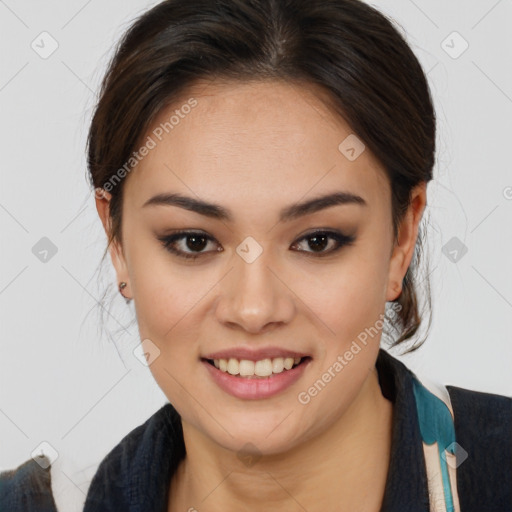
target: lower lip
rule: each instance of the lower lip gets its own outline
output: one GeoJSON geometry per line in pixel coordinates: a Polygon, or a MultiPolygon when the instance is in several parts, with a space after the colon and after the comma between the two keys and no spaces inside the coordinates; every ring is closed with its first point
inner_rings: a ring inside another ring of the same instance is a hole
{"type": "Polygon", "coordinates": [[[253,378],[234,376],[217,368],[204,360],[201,361],[206,367],[211,376],[214,381],[221,389],[235,397],[243,399],[264,399],[275,395],[283,391],[289,387],[300,378],[311,361],[311,359],[307,359],[299,365],[289,370],[283,370],[283,372],[267,377],[263,377],[253,378]]]}

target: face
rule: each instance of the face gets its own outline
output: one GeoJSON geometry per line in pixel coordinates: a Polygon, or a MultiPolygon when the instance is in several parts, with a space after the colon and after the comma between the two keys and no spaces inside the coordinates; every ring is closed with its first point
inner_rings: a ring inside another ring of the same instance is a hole
{"type": "MultiPolygon", "coordinates": [[[[154,378],[187,425],[219,445],[236,452],[249,441],[265,454],[283,452],[326,430],[340,419],[359,395],[378,355],[385,303],[396,298],[413,253],[418,224],[425,202],[425,187],[418,189],[400,232],[400,245],[393,246],[390,185],[383,170],[369,150],[343,141],[353,132],[319,100],[320,90],[265,81],[256,84],[212,84],[191,89],[186,99],[162,112],[143,140],[153,146],[126,178],[124,186],[122,245],[114,245],[110,251],[119,281],[128,282],[123,295],[133,297],[141,339],[157,355],[149,365],[154,378]],[[291,369],[282,368],[289,357],[302,361],[291,369]],[[161,129],[177,109],[171,128],[161,129]],[[237,372],[250,373],[256,370],[259,376],[230,375],[237,372]]],[[[109,194],[96,205],[106,227],[109,194]]]]}

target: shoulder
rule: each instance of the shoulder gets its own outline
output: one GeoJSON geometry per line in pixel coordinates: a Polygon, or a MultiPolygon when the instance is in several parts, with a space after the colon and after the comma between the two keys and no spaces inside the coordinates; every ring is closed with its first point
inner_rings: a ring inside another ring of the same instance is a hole
{"type": "Polygon", "coordinates": [[[31,458],[13,470],[0,472],[0,510],[22,512],[57,512],[56,505],[52,494],[50,470],[50,463],[47,457],[40,457],[38,461],[31,458]]]}
{"type": "Polygon", "coordinates": [[[463,447],[464,440],[469,444],[476,444],[480,447],[487,449],[496,444],[501,445],[503,454],[511,453],[508,461],[512,460],[512,397],[462,388],[457,386],[447,385],[446,388],[449,392],[454,414],[454,423],[458,439],[463,447]]]}
{"type": "Polygon", "coordinates": [[[456,440],[457,477],[462,510],[491,510],[510,511],[512,502],[512,397],[467,389],[455,386],[446,385],[453,409],[456,440]]]}
{"type": "Polygon", "coordinates": [[[157,411],[143,423],[135,428],[122,438],[120,442],[107,454],[98,467],[98,471],[120,471],[125,472],[132,466],[134,461],[138,459],[145,454],[147,447],[154,445],[159,436],[164,436],[173,435],[172,429],[180,419],[177,412],[171,404],[167,403],[157,411]]]}
{"type": "MultiPolygon", "coordinates": [[[[95,506],[100,505],[102,511],[128,510],[133,487],[132,476],[138,474],[133,471],[134,465],[138,469],[144,467],[145,461],[151,461],[161,443],[161,439],[179,439],[180,418],[171,404],[167,403],[147,420],[127,434],[102,460],[92,479],[86,499],[87,510],[96,510],[95,506]],[[101,502],[108,497],[108,504],[101,502]]],[[[0,512],[8,511],[17,512],[57,512],[58,510],[52,488],[53,482],[52,473],[55,469],[55,464],[50,464],[48,457],[44,456],[36,460],[31,458],[14,469],[0,472],[0,512]]],[[[70,510],[67,506],[64,510],[70,510]]]]}
{"type": "Polygon", "coordinates": [[[486,416],[511,423],[512,417],[512,397],[463,388],[451,385],[446,386],[449,392],[451,400],[458,409],[465,414],[474,416],[476,418],[483,413],[486,416]]]}
{"type": "Polygon", "coordinates": [[[477,442],[481,446],[488,446],[496,442],[501,442],[503,448],[512,450],[512,397],[463,388],[447,384],[446,388],[449,392],[454,414],[454,422],[458,437],[462,441],[466,439],[473,443],[477,442]]]}

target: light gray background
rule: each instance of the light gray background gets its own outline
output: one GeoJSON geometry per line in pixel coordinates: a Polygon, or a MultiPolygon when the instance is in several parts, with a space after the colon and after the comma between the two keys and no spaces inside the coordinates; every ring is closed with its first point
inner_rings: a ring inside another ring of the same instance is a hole
{"type": "MultiPolygon", "coordinates": [[[[47,2],[0,0],[0,34],[2,50],[0,77],[1,139],[2,147],[0,201],[1,250],[0,297],[0,469],[12,468],[27,460],[40,442],[47,441],[60,455],[53,466],[67,486],[55,487],[59,505],[67,502],[67,510],[77,509],[100,459],[132,429],[143,422],[167,400],[146,368],[131,354],[139,339],[132,311],[117,294],[115,276],[108,258],[103,275],[96,273],[106,241],[85,176],[85,138],[98,87],[115,42],[136,16],[157,3],[131,0],[47,2]],[[98,301],[108,285],[114,306],[106,314],[113,340],[99,327],[98,301]],[[56,51],[44,60],[30,45],[45,30],[59,43],[56,51]],[[57,247],[57,253],[44,264],[31,250],[45,236],[57,247]]],[[[434,180],[428,187],[430,269],[433,289],[433,326],[427,341],[417,353],[398,357],[414,371],[439,382],[512,396],[512,170],[510,161],[512,104],[512,1],[385,0],[370,3],[398,22],[428,75],[438,117],[438,149],[434,180]],[[441,251],[454,236],[469,249],[456,263],[441,251]],[[464,42],[455,31],[470,45],[457,59],[464,42]]]]}

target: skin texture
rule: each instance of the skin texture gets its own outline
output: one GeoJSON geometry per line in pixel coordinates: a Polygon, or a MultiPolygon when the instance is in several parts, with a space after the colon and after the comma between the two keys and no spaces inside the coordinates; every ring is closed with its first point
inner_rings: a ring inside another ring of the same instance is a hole
{"type": "MultiPolygon", "coordinates": [[[[425,183],[413,190],[411,205],[400,228],[399,245],[393,246],[390,185],[381,166],[367,148],[352,162],[337,149],[352,129],[320,101],[321,90],[279,82],[213,83],[186,91],[199,102],[125,178],[122,244],[112,244],[110,254],[119,280],[129,283],[122,293],[134,301],[141,340],[150,339],[161,351],[150,367],[153,377],[182,417],[187,456],[170,484],[169,511],[270,510],[341,510],[378,511],[383,497],[391,446],[392,405],[381,393],[375,366],[381,334],[380,329],[308,404],[299,403],[298,394],[309,389],[365,329],[377,325],[385,311],[385,302],[394,300],[401,293],[401,283],[412,258],[419,225],[426,203],[425,183]],[[282,393],[262,400],[243,400],[227,394],[213,383],[200,358],[207,353],[237,346],[253,348],[277,346],[310,354],[313,359],[300,379],[282,393]],[[163,192],[175,192],[222,205],[233,213],[233,222],[215,220],[175,206],[142,206],[150,197],[163,192]],[[348,191],[364,197],[367,206],[351,204],[333,206],[290,221],[278,222],[278,211],[294,203],[336,191],[348,191]],[[214,239],[198,250],[186,245],[186,237],[174,245],[185,252],[202,251],[203,255],[190,262],[168,252],[157,237],[182,228],[202,231],[214,239]],[[355,235],[354,242],[335,251],[336,241],[331,239],[316,252],[314,242],[304,236],[319,228],[355,235]],[[255,239],[264,252],[249,264],[235,250],[248,235],[255,239]],[[236,455],[248,441],[256,447],[255,463],[245,464],[236,455]]],[[[95,201],[104,227],[108,231],[109,193],[95,201]]],[[[153,126],[168,119],[179,103],[160,113],[153,126]]]]}

